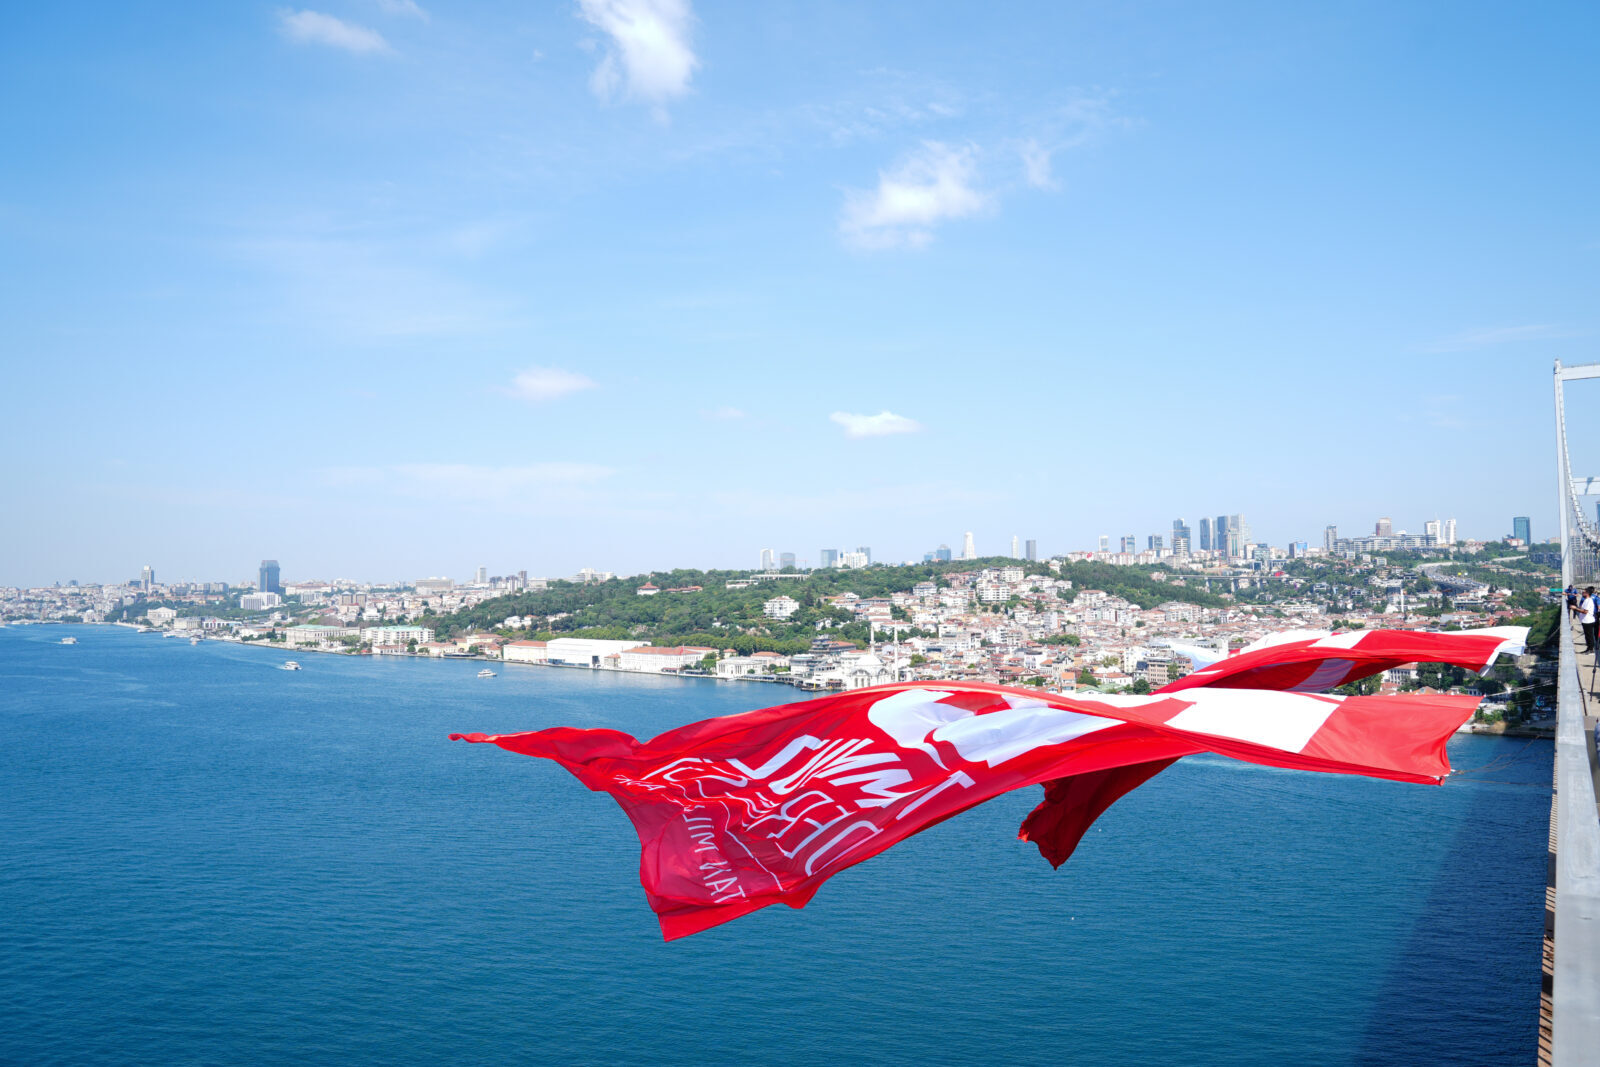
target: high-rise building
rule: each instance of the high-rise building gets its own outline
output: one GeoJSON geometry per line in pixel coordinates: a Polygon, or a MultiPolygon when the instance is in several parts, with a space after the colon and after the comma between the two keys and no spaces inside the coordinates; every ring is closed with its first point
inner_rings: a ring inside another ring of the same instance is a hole
{"type": "Polygon", "coordinates": [[[1442,531],[1442,543],[1449,545],[1453,545],[1456,541],[1456,520],[1453,518],[1448,518],[1443,522],[1442,531]]]}
{"type": "Polygon", "coordinates": [[[934,556],[935,560],[939,562],[948,562],[952,560],[953,556],[952,549],[946,544],[941,543],[935,551],[934,556]]]}
{"type": "Polygon", "coordinates": [[[1192,540],[1190,527],[1181,519],[1174,519],[1172,526],[1172,548],[1174,553],[1187,554],[1191,551],[1192,540]]]}
{"type": "Polygon", "coordinates": [[[1011,558],[1019,558],[1020,550],[1020,546],[1019,537],[1014,534],[1011,540],[1011,547],[1010,554],[1011,558]]]}
{"type": "MultiPolygon", "coordinates": [[[[824,569],[838,566],[839,551],[836,549],[824,548],[819,550],[819,566],[824,569]]],[[[771,566],[765,566],[764,569],[772,570],[771,566]]]]}
{"type": "Polygon", "coordinates": [[[1308,544],[1304,541],[1289,542],[1288,549],[1289,558],[1296,559],[1306,557],[1308,550],[1308,544]]]}
{"type": "Polygon", "coordinates": [[[1034,539],[1028,539],[1025,543],[1025,559],[1029,561],[1037,561],[1038,557],[1037,552],[1037,541],[1034,539]]]}
{"type": "Polygon", "coordinates": [[[967,560],[972,560],[977,558],[973,533],[969,531],[964,534],[964,541],[962,559],[967,560]]]}
{"type": "Polygon", "coordinates": [[[275,593],[281,596],[283,591],[278,560],[262,560],[259,570],[258,593],[275,593]]]}
{"type": "Polygon", "coordinates": [[[1381,537],[1388,537],[1392,536],[1392,523],[1390,517],[1381,517],[1375,522],[1374,536],[1381,537]]]}
{"type": "Polygon", "coordinates": [[[1147,550],[1159,552],[1163,550],[1164,544],[1163,535],[1149,535],[1147,541],[1147,550]]]}
{"type": "Polygon", "coordinates": [[[1328,524],[1324,530],[1324,549],[1330,553],[1334,550],[1338,536],[1337,526],[1334,524],[1328,524]]]}
{"type": "Polygon", "coordinates": [[[1424,527],[1424,536],[1433,540],[1436,544],[1440,542],[1441,528],[1441,524],[1438,519],[1426,521],[1424,527]]]}
{"type": "Polygon", "coordinates": [[[858,546],[856,551],[866,559],[866,565],[870,565],[872,557],[870,547],[866,546],[858,546]]]}
{"type": "Polygon", "coordinates": [[[1230,540],[1230,548],[1237,547],[1231,554],[1241,557],[1247,557],[1249,553],[1245,550],[1252,542],[1251,530],[1248,524],[1241,515],[1233,515],[1228,517],[1230,522],[1230,538],[1236,538],[1236,540],[1230,540]]]}
{"type": "Polygon", "coordinates": [[[1131,535],[1125,535],[1119,538],[1119,552],[1122,554],[1129,554],[1136,551],[1136,539],[1131,535]]]}
{"type": "Polygon", "coordinates": [[[796,555],[792,552],[784,552],[779,555],[779,563],[780,569],[793,569],[796,564],[796,555]]]}
{"type": "Polygon", "coordinates": [[[1100,535],[1098,539],[1098,553],[1109,553],[1109,535],[1100,535]]]}
{"type": "Polygon", "coordinates": [[[776,565],[774,549],[765,548],[760,551],[760,570],[766,572],[774,570],[776,565]]]}
{"type": "Polygon", "coordinates": [[[484,585],[488,583],[488,574],[486,566],[480,566],[476,569],[475,578],[475,584],[480,585],[484,585]]]}
{"type": "Polygon", "coordinates": [[[1202,517],[1199,521],[1199,548],[1203,551],[1209,551],[1213,548],[1212,528],[1211,519],[1202,517]]]}
{"type": "Polygon", "coordinates": [[[1225,515],[1219,515],[1214,518],[1212,534],[1212,547],[1219,555],[1225,558],[1229,556],[1229,518],[1225,515]]]}
{"type": "Polygon", "coordinates": [[[154,572],[151,566],[147,565],[142,567],[139,582],[142,589],[148,593],[152,588],[154,584],[154,572]]]}
{"type": "Polygon", "coordinates": [[[1531,521],[1529,517],[1513,517],[1513,537],[1519,540],[1526,545],[1532,545],[1531,528],[1531,521]]]}

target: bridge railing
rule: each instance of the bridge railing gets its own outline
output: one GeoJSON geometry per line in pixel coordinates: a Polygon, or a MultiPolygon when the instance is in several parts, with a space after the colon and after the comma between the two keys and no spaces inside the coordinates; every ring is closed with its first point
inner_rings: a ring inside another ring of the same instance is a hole
{"type": "MultiPolygon", "coordinates": [[[[1550,1012],[1549,1061],[1556,1067],[1590,1067],[1600,1062],[1600,808],[1597,804],[1595,766],[1583,678],[1570,626],[1564,618],[1559,629],[1558,719],[1555,746],[1555,796],[1552,808],[1553,960],[1550,966],[1550,1012]]],[[[1600,533],[1578,505],[1579,492],[1571,472],[1564,419],[1564,382],[1575,379],[1600,377],[1600,364],[1566,368],[1557,363],[1555,380],[1563,576],[1568,583],[1593,583],[1600,550],[1600,533]]]]}

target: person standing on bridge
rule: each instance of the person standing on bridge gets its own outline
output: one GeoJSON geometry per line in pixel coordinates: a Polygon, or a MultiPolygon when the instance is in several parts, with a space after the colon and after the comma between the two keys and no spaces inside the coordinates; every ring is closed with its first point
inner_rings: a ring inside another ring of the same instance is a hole
{"type": "Polygon", "coordinates": [[[1597,610],[1600,606],[1596,600],[1595,587],[1590,586],[1585,589],[1583,598],[1579,601],[1579,618],[1586,645],[1583,651],[1586,654],[1594,653],[1596,648],[1597,631],[1600,627],[1597,623],[1597,610]]]}

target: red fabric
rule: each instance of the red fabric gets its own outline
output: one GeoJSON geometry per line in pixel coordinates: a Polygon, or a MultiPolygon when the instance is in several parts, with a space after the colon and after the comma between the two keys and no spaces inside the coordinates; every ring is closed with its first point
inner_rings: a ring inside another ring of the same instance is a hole
{"type": "Polygon", "coordinates": [[[592,789],[609,793],[631,818],[641,842],[640,879],[667,939],[692,934],[775,902],[801,908],[827,878],[954,814],[1008,790],[1049,780],[1046,800],[1021,829],[1054,864],[1064,860],[1100,811],[1179,757],[1207,750],[1262,764],[1429,782],[1447,773],[1442,744],[1478,703],[1473,697],[1335,698],[1274,694],[1249,697],[1204,692],[1142,698],[1079,699],[970,683],[916,683],[880,687],[691,724],[642,743],[619,731],[561,728],[509,735],[451,735],[559,762],[592,789]],[[1297,735],[1283,724],[1309,724],[1297,735]],[[1335,725],[1355,714],[1351,729],[1335,725]]]}
{"type": "MultiPolygon", "coordinates": [[[[1294,691],[1325,691],[1413,662],[1440,662],[1474,670],[1485,670],[1508,645],[1520,648],[1528,631],[1518,628],[1504,628],[1498,632],[1447,632],[1372,630],[1318,647],[1331,633],[1278,644],[1225,659],[1156,690],[1158,694],[1176,693],[1200,687],[1294,691]]],[[[1118,771],[1114,781],[1131,783],[1110,795],[1095,793],[1096,803],[1084,806],[1081,793],[1090,783],[1072,787],[1069,780],[1046,783],[1046,798],[1023,825],[1022,838],[1039,842],[1040,852],[1058,868],[1094,820],[1128,791],[1160,773],[1171,760],[1118,771]],[[1064,828],[1046,839],[1029,826],[1064,828]]],[[[1380,715],[1355,716],[1356,707],[1347,707],[1348,715],[1330,721],[1306,752],[1338,759],[1317,741],[1337,734],[1341,750],[1360,750],[1365,738],[1382,736],[1385,725],[1380,715]]],[[[1444,753],[1447,733],[1425,752],[1411,752],[1408,757],[1438,767],[1447,766],[1444,753]]],[[[1421,706],[1414,709],[1417,714],[1427,714],[1421,706]]]]}
{"type": "Polygon", "coordinates": [[[1356,634],[1322,635],[1244,652],[1210,665],[1162,687],[1156,692],[1169,693],[1197,687],[1263,689],[1281,691],[1325,691],[1413,662],[1445,663],[1477,671],[1485,670],[1507,645],[1520,649],[1527,629],[1506,627],[1500,632],[1439,632],[1396,630],[1374,630],[1356,634]],[[1521,640],[1507,638],[1507,631],[1520,631],[1521,640]],[[1354,644],[1324,644],[1352,637],[1354,644]]]}

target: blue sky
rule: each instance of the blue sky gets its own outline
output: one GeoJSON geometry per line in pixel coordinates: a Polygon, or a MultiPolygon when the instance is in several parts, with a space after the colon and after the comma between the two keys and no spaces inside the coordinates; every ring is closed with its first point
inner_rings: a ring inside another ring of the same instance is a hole
{"type": "MultiPolygon", "coordinates": [[[[1542,538],[1554,525],[1549,366],[1595,359],[1599,259],[1594,4],[747,4],[646,0],[538,4],[316,0],[312,8],[249,3],[23,5],[0,41],[0,317],[5,366],[0,582],[124,579],[148,562],[163,576],[244,579],[263,555],[281,559],[286,577],[403,577],[691,566],[754,566],[764,546],[815,561],[819,547],[870,545],[881,559],[914,558],[973,529],[980,551],[1003,551],[1014,532],[1048,552],[1091,546],[1097,535],[1169,533],[1172,518],[1242,512],[1264,540],[1316,539],[1327,521],[1358,532],[1383,513],[1407,530],[1452,514],[1466,536],[1500,536],[1524,513],[1542,538]]],[[[1600,459],[1600,435],[1579,418],[1577,449],[1600,459]]]]}

